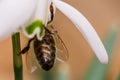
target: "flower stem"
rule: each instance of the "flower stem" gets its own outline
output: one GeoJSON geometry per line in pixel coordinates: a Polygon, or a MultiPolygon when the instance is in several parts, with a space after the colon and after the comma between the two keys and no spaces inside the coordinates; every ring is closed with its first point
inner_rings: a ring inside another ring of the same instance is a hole
{"type": "Polygon", "coordinates": [[[13,51],[13,60],[14,72],[15,80],[23,80],[23,73],[22,75],[23,72],[22,59],[21,55],[18,55],[18,54],[20,51],[21,50],[20,45],[20,34],[19,33],[15,33],[12,37],[12,41],[13,51]]]}

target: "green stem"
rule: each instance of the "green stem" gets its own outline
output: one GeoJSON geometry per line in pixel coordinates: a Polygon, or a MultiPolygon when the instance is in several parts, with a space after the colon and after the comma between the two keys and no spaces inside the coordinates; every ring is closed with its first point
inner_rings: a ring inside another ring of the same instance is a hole
{"type": "Polygon", "coordinates": [[[21,50],[20,45],[20,34],[19,33],[15,33],[12,37],[12,41],[13,51],[13,62],[14,70],[15,80],[23,80],[23,73],[22,75],[23,72],[22,59],[21,55],[18,55],[18,54],[20,51],[21,50]]]}

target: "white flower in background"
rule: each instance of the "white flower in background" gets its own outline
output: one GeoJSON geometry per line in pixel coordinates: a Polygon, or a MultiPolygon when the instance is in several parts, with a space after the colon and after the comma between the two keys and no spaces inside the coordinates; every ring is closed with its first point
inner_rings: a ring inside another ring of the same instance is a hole
{"type": "Polygon", "coordinates": [[[0,3],[0,38],[1,40],[18,31],[21,29],[22,29],[27,37],[31,38],[37,35],[38,39],[41,39],[41,36],[43,32],[42,30],[42,26],[46,25],[48,21],[49,15],[50,17],[49,7],[52,1],[55,11],[55,8],[59,9],[61,12],[71,20],[82,34],[89,44],[93,50],[100,61],[102,63],[108,63],[108,56],[106,51],[103,45],[96,32],[93,28],[92,26],[86,18],[77,10],[68,4],[60,0],[1,0],[0,3]]]}

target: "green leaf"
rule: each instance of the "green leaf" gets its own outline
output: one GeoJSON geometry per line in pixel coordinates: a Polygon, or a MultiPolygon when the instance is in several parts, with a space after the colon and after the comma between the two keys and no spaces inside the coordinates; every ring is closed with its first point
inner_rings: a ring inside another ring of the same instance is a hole
{"type": "MultiPolygon", "coordinates": [[[[107,72],[108,68],[108,64],[104,65],[106,64],[102,64],[95,58],[90,66],[89,70],[88,68],[88,73],[85,75],[84,80],[105,80],[105,79],[107,72]]],[[[117,37],[117,31],[118,33],[117,29],[112,29],[107,36],[105,40],[104,45],[107,51],[109,58],[109,63],[110,61],[110,57],[112,56],[112,52],[114,49],[117,37]]]]}

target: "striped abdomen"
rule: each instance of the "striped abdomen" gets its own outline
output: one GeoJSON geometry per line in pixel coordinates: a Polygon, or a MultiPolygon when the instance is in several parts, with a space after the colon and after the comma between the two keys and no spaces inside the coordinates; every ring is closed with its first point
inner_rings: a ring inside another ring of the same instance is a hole
{"type": "Polygon", "coordinates": [[[56,48],[55,47],[55,42],[51,34],[47,33],[46,33],[42,40],[40,41],[37,39],[35,39],[34,44],[34,49],[36,57],[39,63],[43,69],[47,71],[51,69],[53,67],[55,59],[56,48]]]}

